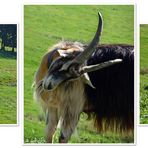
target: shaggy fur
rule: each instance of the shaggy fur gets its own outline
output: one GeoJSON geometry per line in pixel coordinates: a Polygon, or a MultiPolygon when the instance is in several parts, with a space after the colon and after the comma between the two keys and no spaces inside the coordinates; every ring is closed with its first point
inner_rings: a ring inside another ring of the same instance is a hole
{"type": "Polygon", "coordinates": [[[93,111],[95,114],[97,128],[100,130],[106,130],[111,129],[118,130],[122,131],[133,130],[134,126],[134,57],[133,46],[125,45],[102,45],[97,48],[97,49],[87,62],[88,65],[91,65],[118,58],[122,59],[124,61],[120,64],[114,65],[107,68],[89,73],[89,76],[93,85],[94,85],[96,89],[92,89],[91,87],[87,86],[85,86],[85,90],[88,101],[89,99],[89,104],[92,104],[94,110],[93,111]]]}
{"type": "Polygon", "coordinates": [[[45,55],[42,59],[42,61],[35,76],[35,85],[34,98],[36,98],[41,104],[44,111],[47,115],[47,122],[46,120],[47,127],[46,125],[47,142],[52,142],[52,137],[55,131],[58,122],[61,116],[62,121],[61,128],[62,129],[61,133],[60,142],[65,143],[63,142],[68,142],[68,140],[75,129],[76,126],[78,122],[79,116],[83,109],[85,101],[84,85],[81,80],[81,77],[74,81],[66,82],[53,91],[49,92],[49,91],[43,89],[42,83],[44,78],[48,72],[48,69],[53,61],[57,59],[60,55],[57,51],[58,49],[63,50],[64,55],[65,53],[64,51],[69,54],[73,53],[76,51],[82,50],[80,44],[76,42],[77,43],[66,42],[62,42],[53,47],[53,51],[50,52],[45,55]],[[79,97],[76,97],[76,94],[79,94],[79,97]]]}
{"type": "Polygon", "coordinates": [[[59,65],[52,71],[49,70],[50,66],[58,57],[63,56],[71,55],[71,59],[72,59],[81,52],[86,46],[82,44],[75,42],[61,42],[52,48],[52,51],[47,53],[43,58],[35,77],[35,97],[41,103],[44,110],[47,114],[46,130],[47,134],[47,142],[52,142],[52,137],[55,131],[58,122],[61,117],[62,119],[61,130],[61,134],[59,142],[68,142],[69,139],[74,130],[77,125],[79,118],[81,112],[85,112],[92,115],[95,119],[98,130],[116,130],[124,131],[133,130],[134,124],[134,59],[133,46],[127,45],[102,45],[98,46],[96,50],[92,55],[87,61],[86,64],[89,65],[95,64],[110,60],[119,58],[123,60],[123,62],[119,64],[108,67],[101,70],[95,71],[88,74],[92,83],[95,87],[95,89],[91,87],[85,83],[83,75],[76,79],[69,81],[65,81],[52,91],[48,91],[43,89],[43,82],[44,78],[47,74],[51,72],[58,71],[59,65]]]}

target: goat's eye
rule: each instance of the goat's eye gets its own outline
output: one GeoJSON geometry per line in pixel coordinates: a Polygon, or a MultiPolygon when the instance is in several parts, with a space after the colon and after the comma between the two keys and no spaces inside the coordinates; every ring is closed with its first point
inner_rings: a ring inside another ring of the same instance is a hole
{"type": "Polygon", "coordinates": [[[60,71],[60,70],[64,63],[66,63],[67,59],[67,58],[60,57],[54,61],[49,68],[50,73],[51,72],[60,71]]]}

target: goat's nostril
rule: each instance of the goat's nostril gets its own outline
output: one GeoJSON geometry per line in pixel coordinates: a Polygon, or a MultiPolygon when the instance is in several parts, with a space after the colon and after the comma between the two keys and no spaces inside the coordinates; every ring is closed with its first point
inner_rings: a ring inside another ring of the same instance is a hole
{"type": "Polygon", "coordinates": [[[52,89],[51,83],[50,85],[49,83],[47,89],[50,90],[52,89]]]}
{"type": "Polygon", "coordinates": [[[46,82],[43,86],[45,90],[51,90],[52,88],[51,84],[46,84],[46,82]]]}

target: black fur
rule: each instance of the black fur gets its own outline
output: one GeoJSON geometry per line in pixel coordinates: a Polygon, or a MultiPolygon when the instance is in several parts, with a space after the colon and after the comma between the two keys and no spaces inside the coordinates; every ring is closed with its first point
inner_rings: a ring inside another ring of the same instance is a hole
{"type": "Polygon", "coordinates": [[[132,128],[134,128],[134,55],[133,48],[135,47],[128,45],[101,45],[97,47],[97,49],[89,59],[87,62],[87,65],[91,65],[118,58],[123,60],[123,62],[100,70],[89,73],[89,76],[92,83],[96,88],[96,89],[91,88],[91,87],[86,85],[85,90],[86,95],[90,106],[93,106],[92,110],[95,114],[97,126],[99,130],[105,130],[117,123],[119,125],[116,125],[117,129],[115,130],[128,130],[132,128]]]}

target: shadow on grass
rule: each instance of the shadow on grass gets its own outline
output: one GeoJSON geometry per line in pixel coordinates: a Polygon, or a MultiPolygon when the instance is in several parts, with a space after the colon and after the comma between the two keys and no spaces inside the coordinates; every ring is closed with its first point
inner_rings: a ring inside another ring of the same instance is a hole
{"type": "Polygon", "coordinates": [[[17,52],[15,52],[3,50],[0,49],[0,59],[1,57],[11,59],[16,59],[17,57],[17,52]]]}

